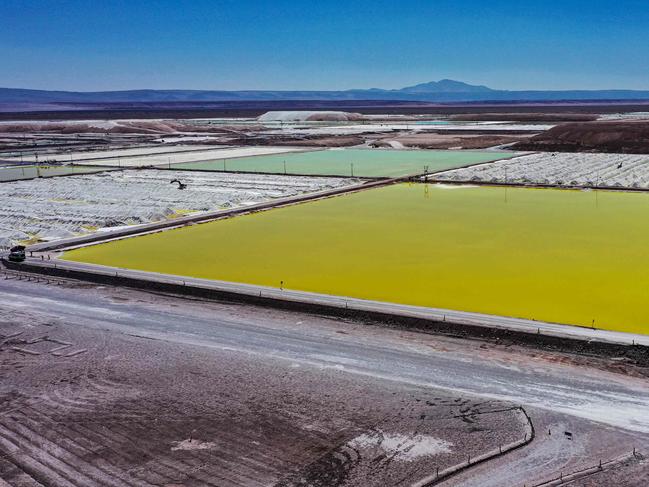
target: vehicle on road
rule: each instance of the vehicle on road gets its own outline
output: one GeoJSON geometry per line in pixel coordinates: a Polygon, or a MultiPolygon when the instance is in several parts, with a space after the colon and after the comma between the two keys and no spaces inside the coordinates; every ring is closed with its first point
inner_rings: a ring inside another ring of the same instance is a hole
{"type": "Polygon", "coordinates": [[[18,245],[11,248],[10,252],[8,257],[9,261],[16,262],[23,262],[26,258],[25,250],[25,246],[21,245],[18,245]]]}

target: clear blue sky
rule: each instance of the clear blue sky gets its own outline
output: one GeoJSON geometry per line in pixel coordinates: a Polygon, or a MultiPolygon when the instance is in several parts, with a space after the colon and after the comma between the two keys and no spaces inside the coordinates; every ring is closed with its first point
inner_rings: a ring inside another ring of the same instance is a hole
{"type": "Polygon", "coordinates": [[[0,0],[0,86],[84,91],[147,88],[228,89],[305,89],[394,88],[447,77],[503,89],[633,88],[649,90],[649,3],[645,0],[537,0],[343,0],[295,1],[201,0],[174,1],[117,0],[0,0]]]}

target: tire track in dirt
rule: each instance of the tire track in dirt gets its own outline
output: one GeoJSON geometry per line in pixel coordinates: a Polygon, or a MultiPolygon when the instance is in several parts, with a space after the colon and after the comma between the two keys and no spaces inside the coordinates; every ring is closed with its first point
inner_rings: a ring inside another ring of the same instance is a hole
{"type": "Polygon", "coordinates": [[[234,485],[248,486],[267,485],[266,479],[278,478],[287,466],[287,460],[305,455],[303,444],[315,455],[328,441],[327,432],[301,428],[295,415],[281,414],[273,418],[253,415],[254,420],[246,420],[235,430],[227,430],[227,418],[217,412],[195,410],[192,414],[179,405],[144,400],[137,391],[112,381],[90,379],[79,376],[38,397],[16,396],[9,398],[0,414],[0,451],[35,479],[46,485],[69,487],[73,486],[104,485],[112,487],[151,486],[181,483],[210,486],[234,485]],[[192,441],[198,445],[201,440],[191,437],[196,431],[201,438],[213,439],[214,447],[208,450],[191,448],[192,441]],[[188,437],[190,448],[172,449],[173,445],[188,437]]]}

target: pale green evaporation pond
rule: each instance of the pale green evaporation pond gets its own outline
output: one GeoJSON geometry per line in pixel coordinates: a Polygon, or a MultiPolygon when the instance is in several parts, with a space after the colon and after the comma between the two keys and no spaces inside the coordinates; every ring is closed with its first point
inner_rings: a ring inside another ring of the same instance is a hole
{"type": "Polygon", "coordinates": [[[441,150],[393,150],[371,149],[329,149],[321,150],[245,157],[197,162],[173,164],[173,169],[252,172],[284,174],[371,177],[393,177],[423,173],[426,166],[431,173],[521,155],[517,152],[441,150]]]}
{"type": "Polygon", "coordinates": [[[278,287],[283,280],[285,288],[390,302],[525,318],[591,327],[623,331],[649,334],[649,194],[620,192],[432,185],[405,183],[179,229],[92,246],[65,253],[64,259],[142,270],[278,287]]]}

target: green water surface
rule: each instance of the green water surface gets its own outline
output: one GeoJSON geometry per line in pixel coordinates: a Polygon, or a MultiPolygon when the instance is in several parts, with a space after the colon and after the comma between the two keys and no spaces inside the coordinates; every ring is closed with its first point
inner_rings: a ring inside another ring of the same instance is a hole
{"type": "Polygon", "coordinates": [[[393,177],[423,173],[426,167],[428,172],[435,172],[516,156],[515,152],[440,150],[393,150],[371,149],[330,149],[311,151],[264,155],[196,162],[173,164],[173,169],[254,172],[284,174],[372,177],[393,177]]]}

